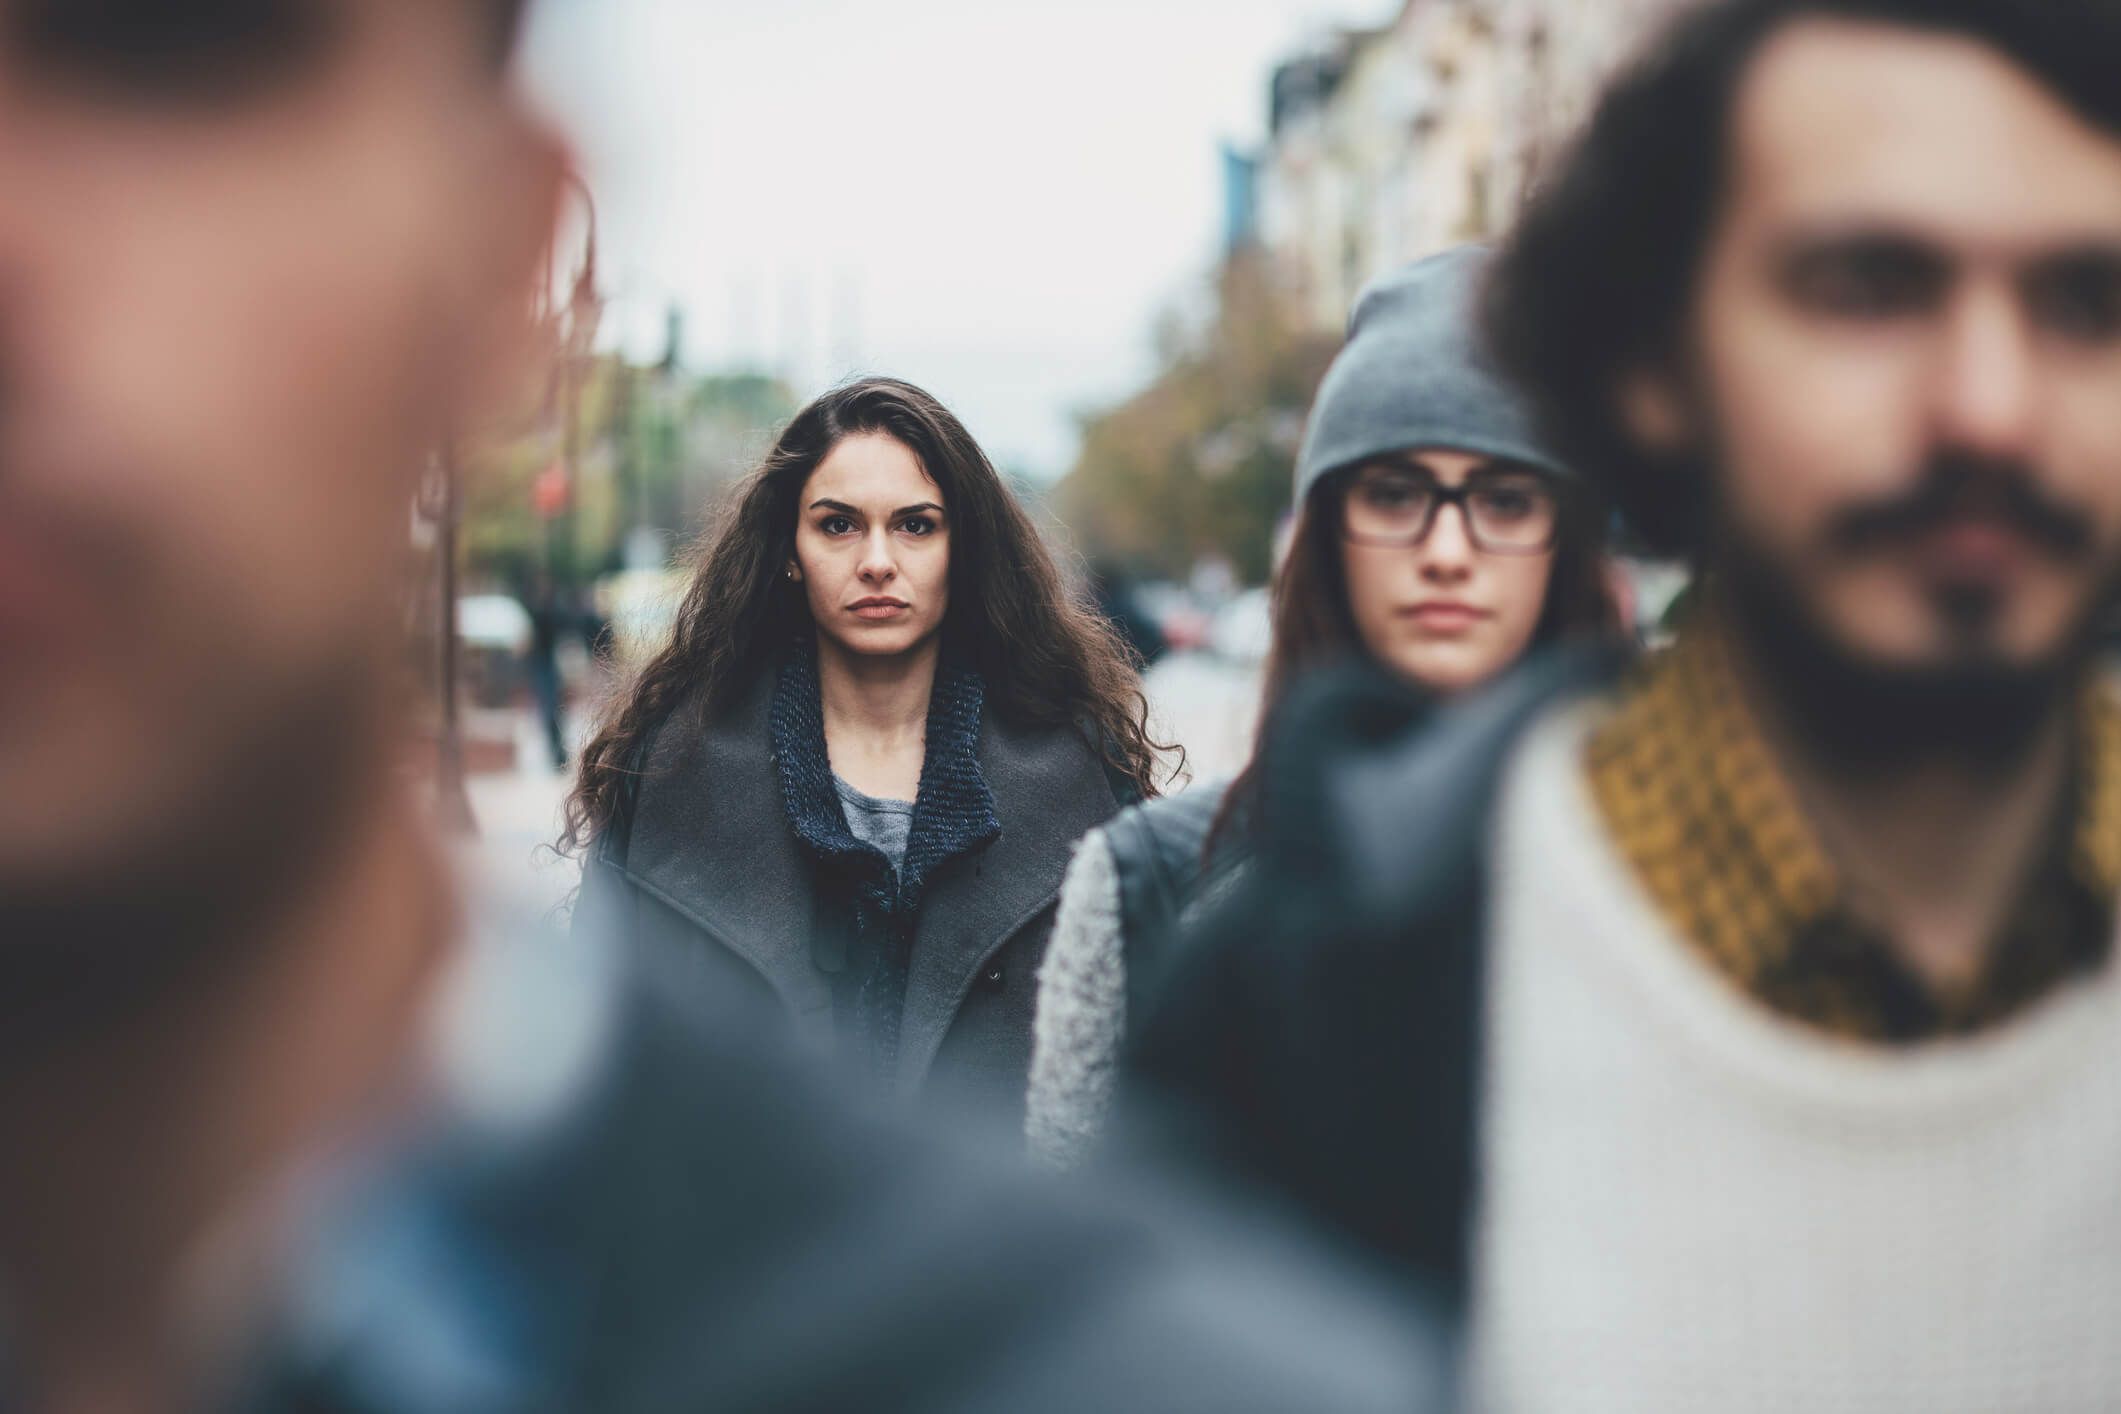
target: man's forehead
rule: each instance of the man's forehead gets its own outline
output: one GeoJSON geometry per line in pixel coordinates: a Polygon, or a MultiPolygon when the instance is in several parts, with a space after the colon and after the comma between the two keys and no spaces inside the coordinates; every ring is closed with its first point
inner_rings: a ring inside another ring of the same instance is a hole
{"type": "Polygon", "coordinates": [[[1794,23],[1767,44],[1739,89],[1733,118],[1734,206],[1784,225],[1890,225],[1957,245],[2025,257],[2058,245],[2121,240],[2121,134],[2094,125],[2007,56],[1973,38],[1900,26],[1821,18],[1794,23]]]}

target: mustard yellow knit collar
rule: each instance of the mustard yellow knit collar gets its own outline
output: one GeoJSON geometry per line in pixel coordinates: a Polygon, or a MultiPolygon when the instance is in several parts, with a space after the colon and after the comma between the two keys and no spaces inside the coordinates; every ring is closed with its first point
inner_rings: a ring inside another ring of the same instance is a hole
{"type": "Polygon", "coordinates": [[[1647,661],[1588,743],[1586,765],[1591,791],[1610,836],[1659,910],[1712,964],[1770,1008],[1833,1033],[1867,1040],[1912,1041],[1992,1026],[2106,957],[2121,889],[2121,703],[2105,685],[2089,686],[2083,697],[2071,818],[2052,858],[2035,873],[1976,983],[1948,994],[1930,988],[1898,961],[1887,941],[1857,915],[1839,872],[1827,857],[1747,705],[1725,641],[1710,621],[1697,621],[1668,649],[1647,661]]]}

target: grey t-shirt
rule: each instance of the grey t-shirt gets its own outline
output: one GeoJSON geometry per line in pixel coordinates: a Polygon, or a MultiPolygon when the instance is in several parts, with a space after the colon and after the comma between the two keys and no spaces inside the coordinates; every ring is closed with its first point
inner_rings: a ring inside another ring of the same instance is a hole
{"type": "Polygon", "coordinates": [[[834,785],[841,801],[849,830],[859,840],[879,850],[890,862],[895,872],[902,873],[909,840],[914,806],[913,802],[873,798],[857,790],[835,774],[834,785]]]}

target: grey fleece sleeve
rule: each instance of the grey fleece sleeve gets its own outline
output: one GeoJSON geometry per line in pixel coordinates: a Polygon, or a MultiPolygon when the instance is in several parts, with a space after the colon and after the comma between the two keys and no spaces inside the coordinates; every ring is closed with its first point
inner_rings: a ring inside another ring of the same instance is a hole
{"type": "Polygon", "coordinates": [[[1093,830],[1082,841],[1064,879],[1054,927],[1039,978],[1026,1115],[1027,1146],[1035,1159],[1059,1168],[1072,1167],[1085,1156],[1101,1131],[1112,1102],[1125,1020],[1124,941],[1117,872],[1112,852],[1102,830],[1093,830]]]}

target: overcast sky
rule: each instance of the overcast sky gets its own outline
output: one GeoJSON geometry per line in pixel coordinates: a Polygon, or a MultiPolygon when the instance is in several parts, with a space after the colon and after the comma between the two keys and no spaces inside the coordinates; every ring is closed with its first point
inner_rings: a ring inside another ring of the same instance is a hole
{"type": "Polygon", "coordinates": [[[1217,252],[1222,215],[1219,140],[1253,144],[1263,134],[1267,75],[1274,59],[1335,24],[1381,22],[1399,0],[543,0],[531,47],[532,80],[577,137],[597,194],[610,334],[639,355],[660,349],[663,309],[674,300],[686,312],[685,362],[700,371],[746,362],[789,372],[805,396],[859,368],[921,381],[955,408],[1000,462],[1043,476],[1065,472],[1074,452],[1071,411],[1125,393],[1144,376],[1156,314],[1198,285],[1217,252]]]}

